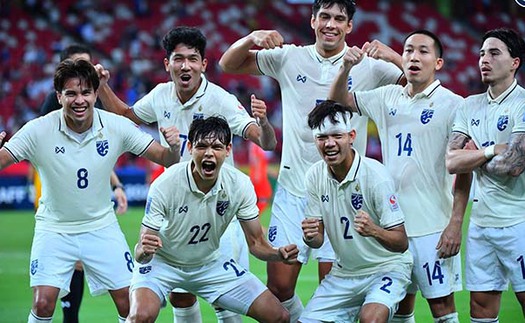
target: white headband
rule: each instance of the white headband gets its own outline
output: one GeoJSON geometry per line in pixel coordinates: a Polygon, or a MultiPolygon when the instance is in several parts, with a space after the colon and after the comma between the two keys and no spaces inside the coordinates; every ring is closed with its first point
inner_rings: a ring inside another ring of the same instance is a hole
{"type": "Polygon", "coordinates": [[[337,112],[334,119],[339,122],[333,123],[328,115],[321,123],[319,127],[312,129],[312,131],[314,138],[318,137],[320,135],[325,135],[341,133],[349,133],[353,128],[350,122],[351,114],[349,113],[345,113],[337,112]]]}

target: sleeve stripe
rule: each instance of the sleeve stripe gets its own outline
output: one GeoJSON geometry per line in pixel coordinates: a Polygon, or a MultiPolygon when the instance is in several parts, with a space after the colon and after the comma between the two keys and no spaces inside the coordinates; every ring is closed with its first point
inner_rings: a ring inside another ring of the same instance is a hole
{"type": "Polygon", "coordinates": [[[142,156],[151,146],[154,142],[156,140],[152,139],[145,148],[146,149],[142,149],[144,150],[140,152],[141,153],[137,155],[139,156],[142,156]]]}
{"type": "Polygon", "coordinates": [[[359,106],[356,94],[354,91],[352,94],[354,96],[354,100],[356,105],[357,112],[359,116],[362,116],[362,113],[359,107],[359,106]]]}
{"type": "Polygon", "coordinates": [[[393,224],[389,226],[384,228],[385,230],[389,230],[400,226],[403,225],[404,225],[404,221],[401,221],[401,222],[394,224],[393,224]]]}
{"type": "Polygon", "coordinates": [[[10,152],[10,149],[4,145],[3,148],[5,148],[5,149],[11,156],[15,162],[15,163],[19,163],[20,162],[15,156],[11,150],[10,152]]]}
{"type": "Polygon", "coordinates": [[[265,75],[262,71],[259,64],[258,59],[258,55],[259,51],[258,50],[255,54],[255,62],[258,70],[261,75],[265,75]]]}
{"type": "Polygon", "coordinates": [[[141,223],[142,225],[143,226],[154,231],[158,231],[157,232],[161,229],[157,228],[154,228],[148,225],[144,224],[144,222],[141,223]]]}
{"type": "Polygon", "coordinates": [[[246,222],[256,220],[259,216],[257,213],[256,215],[252,217],[247,219],[243,219],[239,218],[237,219],[241,222],[246,222]]]}
{"type": "Polygon", "coordinates": [[[253,124],[256,124],[256,122],[252,120],[253,121],[251,121],[244,127],[242,131],[242,135],[243,139],[247,139],[246,134],[248,127],[253,124]]]}
{"type": "Polygon", "coordinates": [[[151,123],[139,117],[135,112],[133,107],[130,107],[130,108],[135,116],[143,123],[147,125],[151,125],[151,123]]]}

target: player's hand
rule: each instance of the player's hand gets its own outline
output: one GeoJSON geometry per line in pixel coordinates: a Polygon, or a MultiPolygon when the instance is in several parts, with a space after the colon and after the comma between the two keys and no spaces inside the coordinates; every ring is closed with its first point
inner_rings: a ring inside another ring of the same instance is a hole
{"type": "Polygon", "coordinates": [[[343,62],[343,66],[347,69],[350,69],[361,62],[365,55],[365,52],[360,48],[356,46],[353,46],[348,49],[344,56],[343,62]]]}
{"type": "Polygon", "coordinates": [[[1,131],[3,132],[0,132],[0,147],[2,147],[3,140],[5,139],[6,135],[7,135],[5,131],[1,131]]]}
{"type": "Polygon", "coordinates": [[[274,30],[256,30],[251,33],[250,36],[254,44],[259,47],[266,49],[272,49],[278,47],[282,47],[284,42],[282,35],[278,31],[274,30]]]}
{"type": "Polygon", "coordinates": [[[282,259],[283,263],[288,264],[293,264],[297,262],[297,258],[299,251],[299,250],[295,244],[291,244],[279,248],[278,250],[282,259]]]}
{"type": "Polygon", "coordinates": [[[251,107],[252,113],[254,117],[256,119],[260,126],[264,126],[268,123],[267,114],[267,107],[264,101],[256,98],[256,97],[253,93],[251,96],[251,107]]]}
{"type": "Polygon", "coordinates": [[[144,255],[148,256],[152,255],[156,253],[158,249],[162,248],[162,241],[159,236],[152,234],[142,233],[144,234],[141,234],[139,243],[144,255]]]}
{"type": "Polygon", "coordinates": [[[319,237],[319,219],[313,218],[307,218],[302,221],[301,225],[303,232],[305,242],[306,241],[310,241],[314,240],[318,235],[319,237]]]}
{"type": "Polygon", "coordinates": [[[449,224],[445,229],[441,235],[440,239],[436,247],[438,254],[439,258],[448,258],[454,256],[459,253],[461,244],[462,235],[461,226],[453,223],[449,223],[449,224]]]}
{"type": "Polygon", "coordinates": [[[116,187],[113,193],[116,201],[117,205],[116,213],[120,215],[126,212],[128,207],[128,203],[126,194],[124,190],[120,187],[116,187]]]}
{"type": "Polygon", "coordinates": [[[378,226],[376,225],[370,217],[369,214],[362,210],[359,210],[354,218],[354,229],[361,235],[367,237],[372,236],[370,237],[375,237],[378,226]]]}
{"type": "Polygon", "coordinates": [[[473,140],[472,139],[468,141],[467,142],[463,148],[463,149],[468,150],[478,150],[478,148],[473,140]]]}
{"type": "Polygon", "coordinates": [[[366,42],[362,47],[362,51],[366,53],[370,58],[379,59],[383,60],[387,62],[392,62],[401,55],[388,46],[384,44],[378,40],[374,40],[371,42],[366,42]]]}
{"type": "Polygon", "coordinates": [[[109,70],[105,69],[101,64],[96,64],[95,66],[94,64],[95,70],[96,70],[100,80],[100,84],[101,86],[107,84],[110,78],[110,74],[109,70]]]}
{"type": "Polygon", "coordinates": [[[180,133],[177,127],[173,126],[169,126],[171,127],[163,128],[165,127],[160,127],[160,131],[166,140],[172,151],[180,151],[181,146],[180,133]]]}

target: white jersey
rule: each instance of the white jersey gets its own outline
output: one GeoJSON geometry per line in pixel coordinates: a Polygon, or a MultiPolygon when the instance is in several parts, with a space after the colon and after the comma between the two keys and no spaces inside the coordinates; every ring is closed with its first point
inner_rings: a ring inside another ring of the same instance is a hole
{"type": "Polygon", "coordinates": [[[81,142],[66,125],[62,108],[44,116],[30,121],[7,142],[4,146],[11,154],[16,162],[27,160],[31,162],[39,173],[42,183],[42,193],[36,216],[36,228],[63,233],[79,233],[97,230],[117,221],[111,199],[110,175],[119,156],[126,151],[141,156],[154,141],[150,135],[143,132],[132,122],[126,118],[94,108],[93,124],[85,138],[81,142]]]}
{"type": "Polygon", "coordinates": [[[391,85],[368,91],[354,93],[359,114],[370,117],[377,124],[381,145],[383,162],[394,180],[400,198],[399,202],[405,215],[407,235],[411,237],[426,235],[443,231],[448,224],[451,216],[453,199],[452,192],[453,176],[448,173],[445,163],[445,154],[449,135],[451,131],[456,109],[462,104],[463,98],[444,88],[437,79],[423,91],[413,97],[409,97],[407,88],[399,85],[391,85]]]}
{"type": "Polygon", "coordinates": [[[144,218],[141,223],[150,229],[158,231],[164,246],[157,252],[156,257],[160,257],[170,264],[175,266],[190,267],[203,265],[219,257],[219,242],[220,238],[234,217],[242,221],[250,221],[258,218],[258,209],[256,205],[256,196],[252,183],[247,175],[227,164],[223,164],[215,186],[206,194],[198,189],[191,172],[192,161],[176,164],[169,168],[154,181],[149,191],[144,218]]]}
{"type": "MultiPolygon", "coordinates": [[[[181,150],[181,161],[187,161],[192,158],[187,151],[187,142],[190,125],[194,119],[202,119],[211,116],[221,115],[226,119],[233,134],[245,138],[245,132],[249,125],[256,122],[247,112],[235,96],[229,93],[222,88],[208,81],[203,74],[201,75],[202,81],[200,87],[192,98],[184,104],[178,98],[175,85],[172,81],[158,84],[155,88],[133,105],[133,111],[139,119],[146,123],[158,122],[158,128],[163,127],[176,126],[180,133],[182,145],[181,150]]],[[[162,145],[168,146],[167,142],[159,131],[162,145]]],[[[229,155],[227,162],[233,165],[233,154],[229,155]]]]}
{"type": "Polygon", "coordinates": [[[334,178],[324,161],[319,161],[311,167],[306,175],[306,183],[308,195],[305,216],[322,219],[324,227],[337,257],[336,263],[333,267],[332,274],[342,276],[360,276],[404,268],[412,263],[412,257],[408,251],[401,253],[389,251],[374,238],[370,237],[364,237],[355,231],[353,219],[359,210],[367,212],[375,224],[385,229],[391,228],[404,224],[404,216],[398,203],[393,181],[384,166],[377,161],[366,157],[361,157],[354,149],[355,157],[352,165],[345,179],[340,183],[334,178]]]}
{"type": "MultiPolygon", "coordinates": [[[[453,127],[453,131],[462,133],[471,138],[480,149],[493,144],[507,143],[512,133],[525,133],[525,90],[514,81],[508,89],[495,99],[491,99],[489,92],[468,97],[458,111],[453,127]]],[[[525,205],[525,172],[518,177],[500,176],[488,173],[481,168],[474,169],[476,176],[476,185],[470,221],[481,227],[508,227],[525,221],[524,213],[525,205]]]]}
{"type": "MultiPolygon", "coordinates": [[[[345,47],[340,53],[329,58],[324,58],[318,54],[314,45],[305,46],[285,45],[283,47],[270,50],[262,50],[257,52],[257,65],[262,74],[270,76],[278,81],[281,89],[283,121],[283,147],[278,182],[286,189],[296,196],[305,197],[306,193],[304,182],[304,175],[310,166],[321,159],[316,149],[311,131],[307,124],[307,114],[319,103],[326,100],[331,85],[343,61],[343,56],[349,47],[345,47]]],[[[348,79],[348,88],[352,90],[366,90],[397,82],[403,73],[393,64],[365,57],[362,62],[353,68],[348,79]]],[[[364,155],[366,153],[367,125],[367,118],[354,118],[352,123],[358,134],[354,147],[364,155]]]]}

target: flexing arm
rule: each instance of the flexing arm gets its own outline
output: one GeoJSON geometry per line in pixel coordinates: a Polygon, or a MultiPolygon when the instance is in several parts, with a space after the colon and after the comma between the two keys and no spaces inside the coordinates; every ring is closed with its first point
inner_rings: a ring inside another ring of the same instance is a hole
{"type": "Polygon", "coordinates": [[[298,251],[297,246],[293,244],[277,248],[273,248],[266,240],[264,236],[259,218],[257,217],[249,221],[239,221],[244,232],[250,253],[259,259],[265,261],[281,261],[288,264],[295,263],[297,260],[298,251]]]}
{"type": "Polygon", "coordinates": [[[367,53],[368,57],[381,60],[392,63],[397,66],[402,71],[402,56],[391,48],[378,40],[374,40],[371,42],[367,42],[363,45],[362,50],[367,53]]]}
{"type": "Polygon", "coordinates": [[[312,248],[316,248],[316,249],[321,247],[324,241],[324,226],[323,222],[316,218],[307,218],[302,221],[301,225],[303,232],[303,240],[308,246],[312,248]]]}
{"type": "Polygon", "coordinates": [[[468,136],[462,133],[456,132],[452,132],[447,145],[446,160],[446,167],[450,174],[469,173],[484,164],[488,159],[485,155],[485,149],[479,150],[468,136]]]}
{"type": "Polygon", "coordinates": [[[252,32],[248,35],[240,39],[230,46],[222,56],[219,62],[219,64],[224,71],[228,73],[243,74],[260,74],[256,62],[256,50],[251,50],[252,47],[257,46],[265,49],[269,49],[277,47],[282,47],[283,43],[283,38],[276,30],[258,30],[252,32]]]}
{"type": "Polygon", "coordinates": [[[454,190],[454,194],[452,214],[449,223],[442,233],[439,241],[436,247],[438,251],[438,256],[441,258],[449,258],[459,253],[461,245],[462,233],[462,226],[469,197],[472,178],[472,173],[456,174],[454,190]]]}
{"type": "Polygon", "coordinates": [[[251,107],[253,116],[258,120],[258,125],[254,124],[250,125],[246,131],[246,137],[253,142],[265,150],[270,151],[276,148],[277,142],[274,129],[269,121],[267,117],[266,110],[266,105],[264,101],[257,99],[252,93],[251,98],[251,107]]]}
{"type": "Polygon", "coordinates": [[[365,237],[373,237],[383,246],[390,251],[395,252],[403,252],[407,250],[408,246],[408,239],[405,231],[404,224],[387,230],[382,228],[373,222],[369,215],[365,212],[359,209],[354,219],[354,228],[359,234],[365,237]]]}
{"type": "Polygon", "coordinates": [[[348,92],[348,85],[347,85],[349,74],[353,66],[361,62],[365,55],[365,52],[361,49],[355,46],[353,46],[347,50],[344,56],[343,63],[336,76],[332,84],[328,95],[328,99],[333,100],[348,106],[352,109],[353,112],[357,112],[356,102],[354,96],[352,92],[348,92]]]}
{"type": "Polygon", "coordinates": [[[174,126],[170,126],[172,127],[164,128],[162,127],[159,129],[170,147],[168,148],[164,147],[157,142],[153,142],[150,146],[146,151],[143,156],[151,161],[152,161],[165,167],[168,167],[180,161],[180,152],[181,144],[178,129],[174,126]]]}
{"type": "Polygon", "coordinates": [[[100,85],[98,89],[98,97],[101,101],[105,109],[110,112],[124,116],[131,120],[137,124],[141,124],[142,122],[133,112],[133,111],[127,104],[117,97],[117,96],[110,87],[108,83],[110,76],[109,70],[105,69],[100,63],[94,66],[99,76],[100,80],[100,85]]]}
{"type": "MultiPolygon", "coordinates": [[[[0,170],[1,170],[15,163],[15,161],[11,155],[6,149],[2,148],[0,148],[0,170]]],[[[0,147],[2,147],[3,141],[6,136],[7,135],[5,131],[1,131],[3,132],[0,132],[0,147]]]]}
{"type": "Polygon", "coordinates": [[[484,166],[487,172],[500,175],[519,176],[522,174],[525,168],[525,133],[512,133],[510,137],[508,146],[500,152],[498,148],[501,145],[496,145],[495,152],[495,156],[484,166]]]}
{"type": "Polygon", "coordinates": [[[162,248],[162,241],[158,235],[158,232],[150,229],[142,225],[139,236],[139,241],[135,247],[135,260],[138,262],[143,264],[148,262],[152,259],[154,254],[156,253],[158,249],[162,248]]]}

